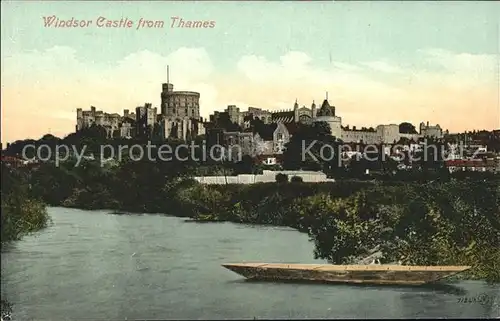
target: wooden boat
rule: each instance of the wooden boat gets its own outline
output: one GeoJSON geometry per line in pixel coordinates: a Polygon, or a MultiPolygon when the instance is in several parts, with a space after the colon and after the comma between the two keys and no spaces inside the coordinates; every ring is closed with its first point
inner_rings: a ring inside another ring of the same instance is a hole
{"type": "Polygon", "coordinates": [[[249,279],[256,280],[279,281],[311,281],[330,283],[380,284],[405,285],[420,285],[428,283],[432,283],[455,274],[465,271],[471,268],[470,266],[420,266],[386,265],[379,264],[367,265],[340,265],[318,264],[292,264],[270,263],[236,263],[234,264],[223,264],[222,266],[249,279]]]}

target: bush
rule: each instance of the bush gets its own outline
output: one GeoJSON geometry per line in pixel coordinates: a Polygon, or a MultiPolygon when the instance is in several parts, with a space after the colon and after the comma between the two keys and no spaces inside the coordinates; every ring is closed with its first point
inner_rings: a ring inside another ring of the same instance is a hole
{"type": "Polygon", "coordinates": [[[276,182],[280,183],[284,183],[288,182],[288,175],[282,173],[278,173],[275,177],[276,182]]]}
{"type": "Polygon", "coordinates": [[[24,180],[22,173],[7,168],[2,164],[1,207],[0,215],[1,221],[0,227],[1,229],[1,241],[2,245],[6,242],[18,240],[25,235],[35,232],[47,226],[50,220],[49,216],[46,210],[45,203],[33,197],[29,186],[24,180]]]}
{"type": "Polygon", "coordinates": [[[291,182],[294,183],[301,183],[303,182],[303,178],[299,176],[294,176],[291,178],[291,182]]]}

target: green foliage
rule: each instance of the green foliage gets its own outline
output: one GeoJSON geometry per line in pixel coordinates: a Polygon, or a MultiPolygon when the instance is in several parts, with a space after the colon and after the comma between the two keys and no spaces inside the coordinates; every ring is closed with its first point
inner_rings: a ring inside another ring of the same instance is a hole
{"type": "Polygon", "coordinates": [[[293,183],[302,183],[303,181],[302,177],[298,176],[293,176],[290,181],[293,183]]]}
{"type": "Polygon", "coordinates": [[[315,122],[310,125],[303,125],[299,128],[298,132],[293,135],[287,144],[283,156],[284,161],[283,166],[286,169],[295,170],[299,169],[310,170],[317,170],[328,169],[338,166],[338,157],[339,145],[335,137],[331,136],[330,127],[324,122],[315,122]]]}
{"type": "Polygon", "coordinates": [[[33,197],[29,184],[26,183],[26,176],[22,173],[16,171],[7,167],[2,164],[1,207],[1,241],[2,245],[7,242],[18,240],[25,235],[39,230],[47,226],[49,219],[44,203],[33,197]]]}
{"type": "Polygon", "coordinates": [[[288,177],[287,175],[282,173],[278,173],[277,175],[276,173],[275,179],[277,183],[284,183],[288,182],[288,177]]]}
{"type": "MultiPolygon", "coordinates": [[[[264,183],[249,185],[202,185],[191,179],[193,175],[228,174],[232,172],[256,172],[256,167],[248,157],[239,163],[213,165],[178,161],[156,162],[123,160],[117,167],[101,167],[99,161],[86,161],[76,167],[70,161],[57,168],[52,164],[43,164],[36,170],[20,173],[20,177],[2,175],[2,238],[14,239],[44,226],[46,218],[42,203],[35,200],[31,194],[38,196],[50,204],[90,209],[114,209],[132,212],[156,212],[210,221],[214,220],[289,226],[308,234],[315,245],[315,256],[336,264],[356,262],[377,247],[384,254],[383,262],[402,262],[406,264],[437,265],[473,265],[468,277],[499,282],[500,206],[500,181],[498,177],[488,173],[459,173],[451,175],[442,167],[442,160],[421,162],[418,169],[394,172],[394,163],[374,163],[369,165],[362,159],[350,169],[349,177],[358,176],[361,180],[338,180],[334,183],[315,183],[286,184],[288,177],[282,174],[276,177],[277,183],[264,183]],[[378,176],[364,174],[365,168],[378,172],[378,176]],[[32,188],[26,183],[17,185],[16,181],[29,182],[32,188]],[[377,178],[376,182],[365,180],[377,178]]],[[[301,129],[286,148],[284,165],[296,168],[320,167],[334,175],[341,175],[341,169],[335,167],[336,161],[305,162],[301,160],[302,139],[307,142],[318,141],[310,151],[318,156],[323,146],[337,144],[325,127],[319,123],[301,129]]],[[[98,146],[102,137],[97,127],[85,139],[98,146]]],[[[45,141],[55,142],[54,138],[44,137],[45,141]]],[[[291,182],[298,183],[298,179],[293,177],[291,182]]]]}
{"type": "Polygon", "coordinates": [[[406,122],[402,122],[404,123],[399,124],[399,131],[400,133],[409,134],[417,134],[417,131],[414,125],[410,123],[406,122]]]}

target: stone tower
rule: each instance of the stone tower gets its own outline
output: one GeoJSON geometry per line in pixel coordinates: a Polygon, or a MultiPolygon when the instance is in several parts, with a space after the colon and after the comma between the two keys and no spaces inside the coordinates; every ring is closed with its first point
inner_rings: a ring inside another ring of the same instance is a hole
{"type": "Polygon", "coordinates": [[[294,122],[298,122],[299,120],[299,109],[298,100],[296,99],[293,110],[294,114],[294,122]]]}
{"type": "Polygon", "coordinates": [[[328,94],[323,102],[321,108],[317,111],[317,115],[314,119],[315,122],[326,122],[329,126],[331,131],[331,135],[336,137],[337,139],[341,138],[342,133],[341,124],[342,121],[340,117],[335,116],[335,107],[331,106],[328,101],[328,94]]]}
{"type": "Polygon", "coordinates": [[[173,119],[191,118],[199,120],[200,116],[199,102],[200,96],[199,92],[183,91],[173,91],[173,85],[169,81],[169,70],[167,65],[167,83],[162,83],[161,102],[161,115],[173,119]]]}

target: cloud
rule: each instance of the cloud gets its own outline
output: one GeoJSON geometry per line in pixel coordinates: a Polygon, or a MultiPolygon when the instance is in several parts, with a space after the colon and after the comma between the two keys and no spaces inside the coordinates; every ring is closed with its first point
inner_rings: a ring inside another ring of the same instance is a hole
{"type": "Polygon", "coordinates": [[[321,104],[326,92],[345,124],[370,127],[382,123],[401,121],[411,121],[417,124],[422,120],[440,123],[444,127],[456,130],[500,127],[497,102],[498,86],[494,56],[451,52],[440,49],[427,49],[419,51],[421,58],[418,65],[403,68],[396,62],[377,60],[355,64],[332,60],[328,66],[320,66],[312,57],[302,52],[290,52],[276,59],[255,55],[246,55],[236,61],[232,72],[220,73],[206,50],[202,48],[180,48],[166,55],[144,50],[129,55],[113,63],[84,62],[73,48],[58,46],[42,52],[38,51],[2,58],[2,139],[6,141],[30,136],[39,138],[50,127],[55,134],[73,132],[76,108],[88,108],[93,105],[108,112],[119,112],[150,102],[159,108],[161,83],[166,81],[166,66],[170,65],[170,80],[177,89],[201,92],[200,102],[202,115],[206,117],[215,110],[221,110],[234,103],[242,110],[252,106],[274,110],[292,108],[296,98],[300,105],[321,104]]]}
{"type": "Polygon", "coordinates": [[[307,91],[314,87],[317,92],[325,91],[331,89],[338,92],[349,92],[354,93],[359,91],[370,92],[375,95],[384,95],[388,92],[395,94],[396,89],[381,82],[376,81],[368,76],[360,66],[350,65],[343,62],[332,62],[331,66],[325,69],[315,66],[311,63],[312,59],[304,53],[290,52],[280,58],[279,62],[272,62],[261,56],[245,56],[241,58],[237,65],[240,77],[245,78],[257,84],[268,85],[272,85],[275,87],[297,87],[307,91]],[[343,90],[334,90],[338,88],[343,90]]]}
{"type": "MultiPolygon", "coordinates": [[[[496,84],[498,87],[498,67],[500,63],[498,56],[486,54],[454,53],[446,50],[433,48],[418,51],[422,55],[423,60],[428,62],[432,66],[440,68],[442,72],[437,75],[442,76],[447,82],[456,86],[479,86],[496,84]]],[[[427,72],[423,77],[436,76],[436,73],[430,75],[427,72]]]]}
{"type": "Polygon", "coordinates": [[[450,71],[469,72],[488,72],[494,70],[499,59],[494,55],[483,54],[455,53],[446,50],[433,48],[435,49],[428,49],[420,50],[420,52],[427,56],[427,59],[435,63],[444,67],[450,71]]]}
{"type": "Polygon", "coordinates": [[[403,73],[404,71],[403,69],[395,65],[392,65],[386,62],[382,61],[374,61],[370,62],[365,62],[361,64],[364,65],[376,71],[379,71],[387,73],[403,73]]]}
{"type": "Polygon", "coordinates": [[[26,135],[20,129],[21,124],[30,123],[30,132],[37,132],[36,137],[44,133],[50,125],[44,123],[56,122],[60,125],[65,119],[64,132],[73,131],[75,118],[76,108],[88,108],[93,105],[108,112],[122,113],[123,109],[133,110],[148,101],[159,107],[160,99],[161,83],[167,81],[166,66],[170,64],[170,79],[175,85],[174,89],[198,91],[202,93],[200,103],[208,114],[207,108],[223,107],[215,102],[217,98],[217,90],[211,79],[214,72],[214,66],[206,50],[202,48],[181,48],[167,55],[163,55],[145,50],[131,54],[112,64],[101,64],[94,62],[84,62],[78,57],[78,53],[72,48],[57,46],[42,52],[36,51],[9,57],[2,57],[2,75],[3,139],[11,140],[26,135]]]}

